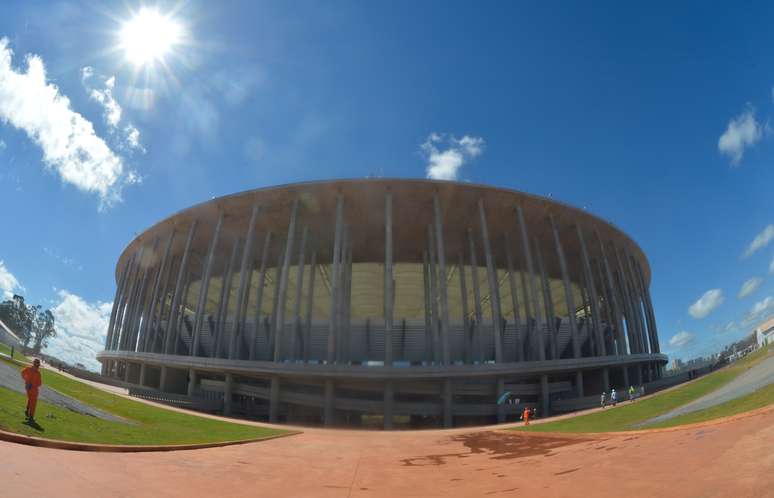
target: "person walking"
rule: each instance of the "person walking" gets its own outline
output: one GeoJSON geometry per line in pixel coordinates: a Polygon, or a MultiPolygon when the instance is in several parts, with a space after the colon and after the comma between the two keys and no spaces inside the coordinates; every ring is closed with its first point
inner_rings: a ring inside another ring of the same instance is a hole
{"type": "Polygon", "coordinates": [[[42,383],[40,371],[39,372],[40,363],[40,359],[34,359],[32,366],[26,368],[22,370],[21,375],[25,383],[25,388],[27,396],[27,403],[25,411],[25,415],[28,422],[34,422],[34,418],[39,390],[42,383]]]}
{"type": "Polygon", "coordinates": [[[601,394],[600,403],[601,407],[604,408],[605,408],[606,404],[606,394],[604,390],[601,394]]]}
{"type": "Polygon", "coordinates": [[[522,414],[522,418],[525,426],[528,426],[531,413],[530,409],[527,407],[525,407],[522,414]]]}
{"type": "Polygon", "coordinates": [[[630,402],[633,402],[635,397],[635,390],[633,386],[634,385],[630,385],[629,392],[628,390],[630,402]]]}
{"type": "Polygon", "coordinates": [[[617,405],[617,394],[615,389],[613,388],[611,392],[610,398],[611,402],[612,405],[615,406],[617,405]]]}

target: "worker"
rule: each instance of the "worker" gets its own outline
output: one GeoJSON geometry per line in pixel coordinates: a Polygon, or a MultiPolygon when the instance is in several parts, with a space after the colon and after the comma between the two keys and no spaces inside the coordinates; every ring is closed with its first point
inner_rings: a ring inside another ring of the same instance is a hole
{"type": "Polygon", "coordinates": [[[635,390],[633,386],[634,385],[630,385],[629,391],[628,391],[630,402],[633,402],[635,397],[635,390]]]}
{"type": "Polygon", "coordinates": [[[600,404],[602,408],[605,408],[606,404],[606,393],[603,391],[601,394],[600,400],[600,404]]]}
{"type": "Polygon", "coordinates": [[[529,420],[531,413],[530,409],[527,407],[525,407],[522,414],[522,419],[524,420],[524,424],[525,426],[529,425],[529,420]]]}
{"type": "Polygon", "coordinates": [[[613,388],[611,391],[610,397],[610,401],[613,406],[616,406],[617,404],[617,393],[615,389],[613,388]]]}
{"type": "Polygon", "coordinates": [[[22,370],[21,375],[25,383],[25,387],[27,395],[27,403],[25,413],[28,422],[34,422],[34,418],[38,395],[40,386],[42,385],[41,374],[39,370],[40,364],[40,359],[34,359],[32,366],[26,368],[22,370]]]}

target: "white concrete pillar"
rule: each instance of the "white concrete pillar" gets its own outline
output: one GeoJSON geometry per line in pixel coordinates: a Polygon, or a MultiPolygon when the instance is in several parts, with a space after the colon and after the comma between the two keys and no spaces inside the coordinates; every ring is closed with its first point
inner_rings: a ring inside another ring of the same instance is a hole
{"type": "Polygon", "coordinates": [[[521,324],[520,307],[519,303],[516,279],[512,256],[512,248],[510,240],[510,236],[506,231],[505,236],[505,241],[506,261],[508,269],[509,282],[511,298],[513,310],[514,328],[516,347],[516,360],[520,362],[525,360],[523,339],[521,336],[521,324]]]}
{"type": "Polygon", "coordinates": [[[467,235],[470,255],[470,259],[472,278],[472,284],[474,296],[475,324],[473,328],[474,338],[474,342],[476,346],[477,356],[479,362],[484,362],[484,350],[483,339],[481,331],[481,326],[483,318],[483,314],[480,289],[480,281],[478,275],[478,270],[476,248],[471,228],[467,228],[467,235]]]}
{"type": "Polygon", "coordinates": [[[144,341],[142,350],[147,352],[152,345],[150,341],[150,337],[155,335],[155,331],[154,327],[156,312],[158,307],[159,293],[163,280],[167,273],[167,268],[169,264],[170,254],[176,232],[174,229],[169,234],[160,265],[153,288],[150,307],[148,313],[147,320],[144,321],[143,328],[144,341]]]}
{"type": "Polygon", "coordinates": [[[243,336],[248,338],[248,359],[250,352],[254,350],[255,335],[251,339],[246,327],[245,322],[245,318],[253,272],[253,247],[255,239],[255,232],[257,220],[260,212],[260,206],[257,203],[253,204],[245,238],[245,246],[242,253],[239,276],[240,276],[234,318],[233,334],[237,337],[238,343],[243,336]]]}
{"type": "MultiPolygon", "coordinates": [[[[338,338],[336,317],[338,308],[337,298],[339,293],[339,269],[341,249],[341,243],[343,227],[343,198],[339,194],[337,198],[335,230],[332,267],[331,298],[331,305],[329,319],[329,331],[327,345],[327,363],[331,364],[335,362],[337,351],[337,338],[338,338]]],[[[326,414],[325,412],[326,426],[328,423],[328,408],[326,403],[326,414]]],[[[331,391],[332,389],[332,380],[331,382],[331,391]]]]}
{"type": "Polygon", "coordinates": [[[449,315],[445,250],[443,232],[443,217],[441,211],[440,203],[437,193],[433,198],[434,209],[435,235],[438,254],[438,285],[440,301],[440,328],[441,336],[440,341],[441,357],[443,365],[449,365],[451,361],[449,338],[449,315]]]}
{"type": "Polygon", "coordinates": [[[286,298],[288,283],[290,262],[292,258],[292,254],[295,237],[295,230],[298,207],[298,199],[295,199],[292,206],[291,215],[286,244],[280,284],[279,303],[275,331],[274,362],[282,360],[282,337],[286,335],[285,326],[285,318],[286,298]]]}
{"type": "Polygon", "coordinates": [[[479,199],[478,204],[479,217],[482,239],[484,245],[490,294],[490,305],[492,317],[492,325],[496,363],[502,363],[503,359],[502,349],[502,316],[500,306],[498,289],[499,285],[494,264],[490,241],[486,216],[482,199],[479,199]]]}
{"type": "MultiPolygon", "coordinates": [[[[384,278],[384,342],[385,340],[384,362],[385,366],[392,366],[393,358],[392,344],[393,340],[393,314],[394,292],[393,259],[392,220],[392,195],[389,191],[385,196],[385,255],[384,278]]],[[[388,403],[387,394],[387,387],[385,387],[385,429],[392,428],[391,395],[389,400],[390,408],[390,413],[388,418],[387,407],[388,403]],[[389,424],[387,420],[389,417],[389,424]]],[[[388,385],[393,386],[389,381],[388,385]]]]}
{"type": "Polygon", "coordinates": [[[545,349],[542,331],[540,327],[540,314],[538,302],[538,296],[535,284],[535,272],[530,248],[529,237],[526,224],[524,218],[522,206],[516,205],[516,212],[521,234],[523,250],[527,265],[528,274],[529,274],[528,280],[529,284],[527,294],[527,298],[533,305],[533,310],[535,321],[535,328],[536,344],[538,351],[538,356],[537,360],[542,361],[546,359],[545,354],[545,349]]]}
{"type": "Polygon", "coordinates": [[[224,217],[224,213],[221,209],[214,229],[214,233],[210,242],[207,255],[205,259],[200,282],[198,301],[197,307],[194,318],[192,345],[190,353],[191,356],[198,356],[200,347],[200,335],[204,320],[204,315],[209,288],[209,282],[211,274],[224,217]]]}
{"type": "MultiPolygon", "coordinates": [[[[568,323],[570,328],[573,352],[573,358],[580,358],[581,354],[579,337],[577,328],[576,311],[568,269],[557,226],[552,215],[548,215],[552,229],[556,251],[559,262],[562,275],[566,306],[568,311],[568,323]]],[[[581,390],[582,388],[582,380],[581,382],[581,390]]]]}
{"type": "Polygon", "coordinates": [[[310,264],[310,276],[307,296],[305,328],[303,347],[303,357],[304,363],[308,363],[310,358],[311,350],[312,324],[314,299],[315,278],[317,273],[316,266],[316,261],[317,253],[316,252],[312,252],[310,264]]]}
{"type": "Polygon", "coordinates": [[[590,300],[590,304],[596,344],[597,350],[596,352],[598,356],[604,356],[607,354],[605,344],[602,336],[601,323],[599,312],[599,303],[592,273],[588,254],[581,226],[576,224],[576,229],[580,245],[582,262],[587,283],[590,300]]]}
{"type": "Polygon", "coordinates": [[[234,271],[234,267],[238,252],[240,243],[239,239],[235,239],[233,243],[231,254],[221,281],[222,285],[216,322],[215,345],[213,352],[213,357],[219,357],[224,348],[229,348],[224,352],[227,358],[231,358],[232,353],[231,340],[228,344],[224,344],[225,340],[225,330],[228,313],[228,309],[231,293],[232,279],[234,271]]]}
{"type": "MultiPolygon", "coordinates": [[[[266,272],[271,245],[272,236],[272,232],[267,232],[265,239],[262,253],[257,286],[256,291],[256,301],[255,318],[253,326],[254,333],[253,338],[248,349],[248,357],[252,362],[256,357],[256,343],[260,327],[261,317],[261,311],[263,299],[266,272]]],[[[244,303],[246,307],[247,302],[244,303]]]]}
{"type": "Polygon", "coordinates": [[[177,277],[177,281],[174,292],[170,309],[170,316],[166,328],[164,352],[167,354],[177,345],[172,341],[179,318],[180,313],[179,309],[181,296],[184,290],[183,285],[188,273],[188,262],[190,255],[191,247],[196,231],[198,224],[198,220],[193,220],[190,226],[177,277]]]}
{"type": "Polygon", "coordinates": [[[301,332],[301,307],[305,265],[305,255],[308,232],[308,228],[304,226],[301,241],[299,248],[297,271],[296,291],[293,306],[293,317],[292,334],[290,338],[290,349],[289,354],[292,361],[296,360],[301,356],[297,350],[297,343],[301,342],[303,348],[303,341],[297,341],[297,337],[301,332]]]}

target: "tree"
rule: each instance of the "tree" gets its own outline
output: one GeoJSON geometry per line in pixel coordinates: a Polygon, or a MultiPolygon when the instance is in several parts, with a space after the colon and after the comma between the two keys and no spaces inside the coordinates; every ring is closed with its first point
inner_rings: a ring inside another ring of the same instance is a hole
{"type": "Polygon", "coordinates": [[[48,346],[48,339],[56,337],[55,318],[50,309],[45,310],[45,312],[41,313],[39,311],[39,305],[36,311],[35,323],[33,328],[34,336],[34,342],[33,349],[35,353],[39,353],[42,348],[48,346]]]}
{"type": "Polygon", "coordinates": [[[33,322],[32,311],[30,308],[35,308],[26,304],[23,296],[17,295],[13,295],[12,300],[7,300],[0,304],[0,318],[21,340],[25,347],[31,339],[31,334],[33,322]]]}

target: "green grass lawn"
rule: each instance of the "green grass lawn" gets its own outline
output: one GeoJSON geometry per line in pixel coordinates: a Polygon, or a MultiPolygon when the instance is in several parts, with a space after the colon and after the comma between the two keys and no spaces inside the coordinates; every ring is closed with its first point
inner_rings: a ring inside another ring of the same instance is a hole
{"type": "MultiPolygon", "coordinates": [[[[257,427],[205,418],[159,408],[111,394],[48,370],[41,369],[43,384],[91,406],[126,419],[129,424],[108,421],[74,412],[42,401],[38,402],[36,420],[43,430],[38,430],[24,423],[25,396],[5,388],[0,388],[0,429],[27,435],[70,441],[113,444],[188,444],[253,439],[285,434],[291,431],[257,427]]],[[[13,364],[17,369],[22,368],[17,364],[13,364]]]]}
{"type": "MultiPolygon", "coordinates": [[[[542,424],[535,424],[525,427],[516,427],[512,430],[536,432],[608,432],[632,430],[635,425],[667,412],[701,397],[723,386],[770,355],[774,354],[774,347],[757,351],[727,367],[707,375],[693,382],[633,403],[621,402],[617,408],[542,424]]],[[[658,427],[698,421],[698,417],[708,417],[701,420],[707,420],[731,414],[741,412],[744,406],[752,406],[756,408],[767,399],[766,395],[758,392],[750,395],[751,400],[746,400],[747,396],[717,406],[673,419],[658,427]]]]}
{"type": "MultiPolygon", "coordinates": [[[[7,345],[3,343],[0,343],[0,353],[3,353],[9,356],[11,355],[11,348],[7,345]]],[[[24,361],[28,361],[28,360],[24,355],[23,356],[17,348],[15,351],[14,349],[14,357],[15,359],[19,359],[24,361]]]]}

